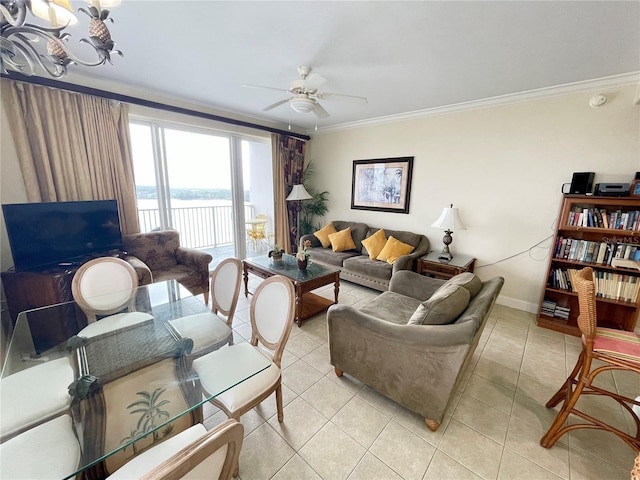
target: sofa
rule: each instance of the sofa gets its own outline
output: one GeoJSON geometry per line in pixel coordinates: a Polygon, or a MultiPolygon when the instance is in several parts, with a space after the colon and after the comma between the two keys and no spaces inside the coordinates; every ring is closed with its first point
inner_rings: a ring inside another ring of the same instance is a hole
{"type": "Polygon", "coordinates": [[[349,227],[355,248],[349,250],[336,252],[330,247],[324,248],[315,234],[308,234],[301,237],[300,246],[306,241],[310,242],[310,253],[311,261],[318,264],[339,269],[341,279],[362,285],[383,292],[388,289],[390,280],[395,273],[404,270],[415,270],[416,259],[428,253],[429,249],[429,240],[423,235],[405,231],[383,229],[387,238],[391,236],[400,241],[415,247],[411,253],[401,256],[392,264],[379,260],[373,260],[369,258],[369,253],[362,242],[376,233],[381,228],[368,226],[367,224],[347,221],[333,221],[332,224],[336,231],[341,231],[349,227]]]}
{"type": "Polygon", "coordinates": [[[212,260],[212,256],[206,252],[180,246],[179,234],[175,229],[132,234],[122,236],[125,252],[124,259],[133,266],[138,275],[140,285],[156,282],[171,280],[176,280],[188,290],[193,295],[204,294],[204,302],[208,305],[210,284],[209,264],[212,260]]]}
{"type": "Polygon", "coordinates": [[[331,306],[327,313],[330,359],[337,375],[349,374],[373,389],[423,417],[427,426],[434,431],[441,425],[447,408],[473,355],[492,308],[504,282],[501,276],[483,282],[472,273],[463,273],[447,281],[423,276],[407,270],[393,274],[388,290],[358,309],[339,304],[331,306]],[[446,302],[458,294],[465,303],[457,298],[455,308],[446,302]],[[471,290],[464,282],[474,283],[475,289],[471,290]],[[428,310],[427,317],[421,316],[428,310]]]}

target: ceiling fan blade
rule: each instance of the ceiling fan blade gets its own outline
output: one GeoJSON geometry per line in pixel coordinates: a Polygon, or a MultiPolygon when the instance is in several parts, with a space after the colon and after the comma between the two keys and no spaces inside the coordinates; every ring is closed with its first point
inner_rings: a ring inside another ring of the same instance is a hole
{"type": "Polygon", "coordinates": [[[317,117],[321,119],[329,117],[329,113],[324,109],[320,103],[316,102],[313,112],[317,117]]]}
{"type": "Polygon", "coordinates": [[[312,71],[304,80],[304,88],[308,90],[317,90],[322,84],[326,83],[326,79],[320,75],[312,71]]]}
{"type": "Polygon", "coordinates": [[[288,102],[291,99],[284,99],[277,102],[262,109],[264,111],[268,111],[281,105],[288,102]]]}
{"type": "Polygon", "coordinates": [[[289,90],[280,88],[265,86],[246,84],[245,84],[241,87],[252,88],[265,89],[278,91],[280,92],[289,93],[289,90]]]}
{"type": "Polygon", "coordinates": [[[320,99],[329,99],[339,97],[347,98],[365,101],[363,102],[368,103],[368,99],[366,97],[351,95],[342,94],[325,92],[323,93],[317,94],[316,97],[320,99]]]}

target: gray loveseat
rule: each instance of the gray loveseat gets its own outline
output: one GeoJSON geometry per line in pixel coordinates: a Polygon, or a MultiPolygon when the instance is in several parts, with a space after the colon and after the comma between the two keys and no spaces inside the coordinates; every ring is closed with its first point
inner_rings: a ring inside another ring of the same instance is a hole
{"type": "Polygon", "coordinates": [[[470,294],[466,292],[468,304],[452,323],[438,325],[408,324],[422,303],[438,291],[445,281],[422,276],[414,272],[403,271],[394,275],[391,280],[389,290],[357,310],[349,306],[337,304],[330,307],[327,314],[331,363],[337,375],[350,374],[375,390],[423,417],[428,427],[434,431],[440,426],[446,409],[475,350],[488,317],[504,282],[501,276],[481,283],[476,277],[478,293],[469,300],[470,294]]]}
{"type": "Polygon", "coordinates": [[[397,272],[403,270],[415,270],[415,260],[429,252],[429,240],[423,235],[405,231],[399,231],[383,229],[387,238],[391,236],[404,243],[414,246],[415,248],[410,254],[401,256],[393,265],[383,261],[370,259],[367,250],[362,241],[378,231],[380,227],[371,227],[366,224],[346,221],[332,221],[336,230],[340,231],[350,227],[353,241],[357,248],[353,250],[334,252],[331,247],[323,248],[321,242],[312,234],[304,235],[300,240],[300,246],[307,240],[311,242],[311,262],[340,269],[340,278],[355,283],[384,292],[388,289],[390,279],[397,272]]]}

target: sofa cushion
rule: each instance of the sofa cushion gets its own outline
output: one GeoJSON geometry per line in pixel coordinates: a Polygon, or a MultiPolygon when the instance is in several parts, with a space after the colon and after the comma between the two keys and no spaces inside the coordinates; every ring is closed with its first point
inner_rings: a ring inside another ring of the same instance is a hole
{"type": "Polygon", "coordinates": [[[378,260],[386,261],[387,263],[392,264],[402,255],[406,255],[412,252],[415,248],[414,246],[404,243],[390,235],[384,247],[377,257],[378,260]]]}
{"type": "Polygon", "coordinates": [[[371,260],[375,260],[384,247],[387,241],[387,238],[383,229],[379,229],[372,235],[363,240],[362,243],[364,248],[368,254],[371,260]]]}
{"type": "Polygon", "coordinates": [[[349,226],[347,228],[336,233],[331,234],[328,236],[333,250],[335,252],[340,252],[348,250],[352,250],[356,248],[356,246],[351,235],[351,230],[349,226]]]}
{"type": "Polygon", "coordinates": [[[469,303],[470,299],[470,292],[465,288],[458,285],[448,284],[441,287],[427,300],[419,305],[409,320],[408,324],[415,325],[443,325],[451,323],[465,310],[469,303]]]}
{"type": "Polygon", "coordinates": [[[329,239],[329,235],[337,232],[335,228],[331,222],[325,226],[321,229],[315,232],[314,235],[321,243],[323,248],[328,248],[331,244],[329,239]]]}
{"type": "Polygon", "coordinates": [[[316,248],[312,248],[310,251],[310,256],[312,263],[322,264],[338,268],[342,267],[345,260],[351,257],[359,256],[359,253],[355,251],[333,252],[332,249],[316,248]]]}
{"type": "Polygon", "coordinates": [[[369,257],[362,255],[358,255],[353,257],[345,259],[343,263],[343,270],[352,273],[360,275],[360,276],[386,280],[389,281],[392,275],[392,265],[388,264],[388,263],[375,260],[370,260],[369,257]]]}
{"type": "Polygon", "coordinates": [[[453,277],[446,282],[443,286],[448,285],[457,285],[463,287],[469,291],[471,298],[478,294],[482,287],[482,282],[478,276],[471,272],[464,272],[453,277]]]}
{"type": "Polygon", "coordinates": [[[394,292],[386,291],[358,308],[359,311],[389,322],[405,325],[413,313],[420,304],[420,300],[394,292]]]}

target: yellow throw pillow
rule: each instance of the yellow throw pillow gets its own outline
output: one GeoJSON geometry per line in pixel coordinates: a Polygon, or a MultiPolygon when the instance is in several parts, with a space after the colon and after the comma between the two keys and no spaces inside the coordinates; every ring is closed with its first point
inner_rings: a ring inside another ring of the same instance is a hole
{"type": "Polygon", "coordinates": [[[337,232],[335,228],[331,222],[324,227],[313,234],[321,243],[323,248],[328,248],[331,244],[328,236],[337,232]]]}
{"type": "Polygon", "coordinates": [[[363,240],[362,243],[368,251],[370,260],[375,260],[386,244],[387,240],[385,233],[383,229],[379,229],[379,230],[369,237],[363,240]]]}
{"type": "Polygon", "coordinates": [[[328,235],[329,240],[331,245],[334,252],[339,252],[347,250],[355,249],[356,246],[352,238],[351,233],[350,227],[347,228],[339,232],[328,235]]]}
{"type": "Polygon", "coordinates": [[[415,247],[404,243],[398,240],[392,236],[390,236],[381,252],[378,254],[377,259],[380,260],[385,261],[390,264],[393,264],[400,256],[409,254],[413,251],[415,247]]]}

